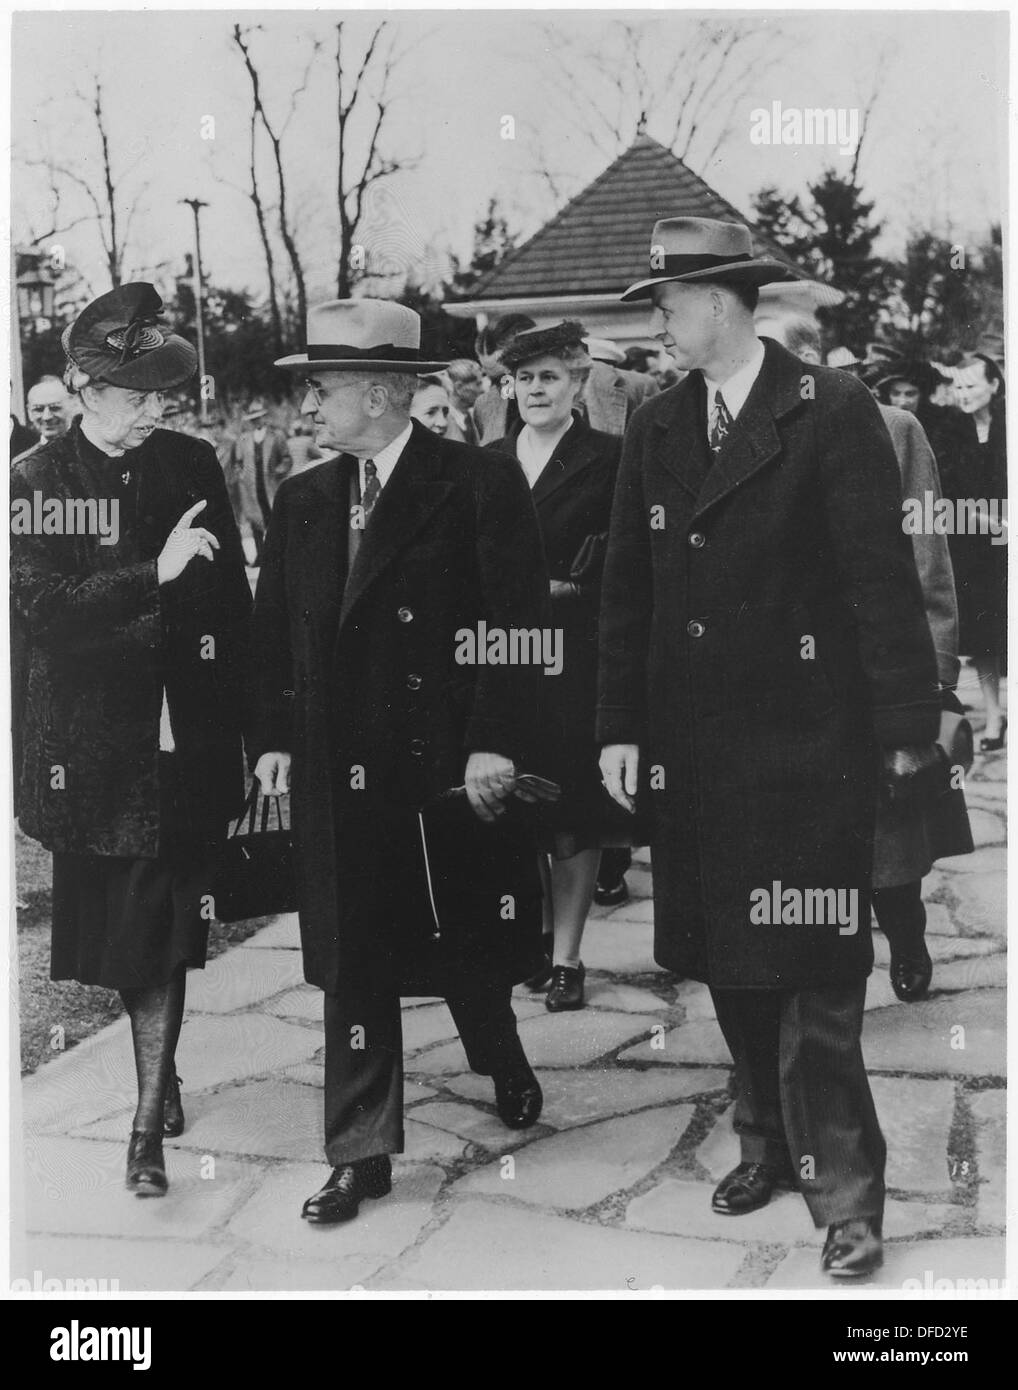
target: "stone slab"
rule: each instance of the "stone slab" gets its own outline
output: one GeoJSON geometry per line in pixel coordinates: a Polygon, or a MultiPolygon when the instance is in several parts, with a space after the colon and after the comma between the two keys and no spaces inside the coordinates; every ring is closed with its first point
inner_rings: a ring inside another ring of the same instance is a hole
{"type": "Polygon", "coordinates": [[[468,1202],[454,1212],[452,1218],[382,1279],[368,1280],[369,1289],[401,1289],[523,1291],[694,1289],[723,1289],[733,1278],[742,1262],[743,1250],[729,1243],[691,1240],[615,1229],[483,1202],[468,1202]]]}
{"type": "Polygon", "coordinates": [[[227,1083],[273,1072],[293,1063],[310,1060],[322,1046],[322,1032],[257,1013],[228,1016],[209,1015],[185,1018],[176,1055],[178,1071],[189,1091],[198,1091],[227,1083]]]}
{"type": "Polygon", "coordinates": [[[535,1129],[515,1130],[507,1128],[496,1114],[471,1105],[448,1101],[437,1101],[418,1106],[414,1111],[414,1120],[441,1130],[495,1154],[508,1153],[535,1138],[535,1129]]]}
{"type": "Polygon", "coordinates": [[[989,988],[1007,988],[1007,961],[1003,954],[973,957],[940,964],[936,967],[930,991],[943,992],[956,992],[966,990],[989,988]]]}
{"type": "MultiPolygon", "coordinates": [[[[815,1244],[816,1231],[804,1200],[799,1193],[783,1192],[776,1196],[763,1208],[736,1218],[715,1214],[710,1205],[715,1185],[668,1178],[630,1203],[625,1214],[627,1227],[653,1230],[661,1233],[711,1239],[731,1240],[744,1246],[755,1241],[779,1244],[815,1244]]],[[[945,1204],[913,1203],[890,1199],[885,1207],[885,1238],[924,1236],[941,1231],[957,1214],[958,1208],[945,1204]]]]}
{"type": "Polygon", "coordinates": [[[953,888],[956,900],[953,916],[963,930],[970,932],[979,932],[1001,938],[1005,936],[1007,917],[1006,875],[1002,873],[991,873],[979,876],[956,876],[953,888]]]}
{"type": "Polygon", "coordinates": [[[927,915],[926,934],[937,936],[957,936],[960,932],[949,908],[945,904],[926,901],[925,905],[927,915]]]}
{"type": "Polygon", "coordinates": [[[401,1158],[409,1162],[424,1162],[451,1163],[463,1157],[468,1149],[466,1141],[439,1128],[409,1118],[404,1121],[405,1151],[401,1158]]]}
{"type": "Polygon", "coordinates": [[[870,1082],[875,1105],[888,1150],[886,1180],[888,1188],[920,1193],[948,1193],[953,1182],[948,1169],[949,1138],[954,1116],[955,1086],[954,1081],[874,1076],[870,1082]]]}
{"type": "Polygon", "coordinates": [[[129,1021],[123,1017],[68,1051],[47,1062],[21,1083],[22,1119],[25,1135],[55,1129],[62,1133],[101,1117],[120,1113],[136,1096],[136,1080],[129,1021]]]}
{"type": "Polygon", "coordinates": [[[1002,872],[1006,870],[1006,853],[1003,847],[982,847],[969,854],[943,858],[937,861],[938,868],[944,873],[951,874],[981,875],[1002,872]]]}
{"type": "MultiPolygon", "coordinates": [[[[610,1067],[575,1072],[537,1071],[545,1098],[540,1124],[562,1129],[654,1106],[664,1105],[726,1088],[728,1073],[723,1069],[675,1068],[646,1071],[610,1067]]],[[[491,1101],[491,1083],[486,1079],[467,1072],[461,1076],[448,1078],[445,1083],[448,1089],[471,1100],[491,1101]]]]}
{"type": "Polygon", "coordinates": [[[275,1016],[294,1019],[323,1025],[323,993],[318,988],[305,984],[268,1001],[264,1006],[266,1012],[275,1016]]]}
{"type": "Polygon", "coordinates": [[[969,805],[967,810],[974,843],[978,847],[1002,844],[1006,841],[1006,819],[1003,806],[998,812],[969,805]]]}
{"type": "MultiPolygon", "coordinates": [[[[106,1291],[127,1292],[188,1292],[203,1281],[231,1253],[228,1246],[191,1240],[173,1240],[168,1233],[157,1239],[83,1239],[66,1236],[40,1235],[29,1238],[21,1267],[12,1267],[12,1277],[32,1279],[36,1270],[42,1278],[59,1278],[73,1291],[68,1281],[88,1279],[106,1282],[106,1291]]],[[[158,1199],[142,1202],[129,1198],[140,1206],[160,1205],[158,1199]]]]}
{"type": "Polygon", "coordinates": [[[1005,1006],[1003,990],[985,989],[908,1005],[906,1027],[901,1009],[882,1009],[866,1013],[863,1040],[863,1053],[869,1071],[902,1071],[918,1073],[1002,1077],[1005,1073],[1005,1006]],[[964,1041],[965,1047],[951,1047],[952,1036],[964,1041]],[[952,1029],[959,1025],[964,1028],[964,1034],[952,1034],[952,1029]]]}
{"type": "Polygon", "coordinates": [[[636,1013],[644,1013],[669,1010],[671,1006],[667,1001],[647,990],[609,980],[597,981],[592,984],[588,978],[586,992],[586,998],[589,1006],[636,1013]]]}
{"type": "Polygon", "coordinates": [[[731,1057],[719,1027],[715,1021],[705,1019],[687,1023],[631,1047],[618,1054],[621,1062],[637,1062],[668,1066],[698,1064],[731,1064],[731,1057]]]}
{"type": "Polygon", "coordinates": [[[276,1078],[227,1088],[195,1099],[188,1107],[188,1124],[182,1136],[172,1142],[183,1147],[213,1154],[232,1153],[304,1161],[315,1159],[322,1150],[322,1098],[317,1089],[276,1078]]]}
{"type": "Polygon", "coordinates": [[[186,1006],[189,1013],[208,1013],[223,1014],[263,1002],[304,982],[302,959],[292,951],[263,949],[256,952],[239,952],[229,951],[210,962],[204,970],[191,972],[188,977],[186,1006]]]}
{"type": "Polygon", "coordinates": [[[1006,1201],[1006,1092],[1002,1090],[991,1090],[968,1095],[967,1102],[974,1122],[979,1180],[977,1203],[977,1221],[980,1226],[1003,1227],[1005,1223],[1006,1201]]]}
{"type": "Polygon", "coordinates": [[[653,902],[651,897],[636,898],[632,895],[628,901],[611,910],[605,920],[613,925],[620,925],[624,923],[646,924],[653,922],[653,902]]]}
{"type": "MultiPolygon", "coordinates": [[[[535,1067],[564,1067],[583,1066],[648,1032],[659,1020],[651,1016],[587,1009],[550,1015],[545,1011],[520,1023],[519,1033],[531,1065],[535,1067]]],[[[414,1058],[409,1068],[414,1071],[431,1075],[462,1072],[467,1069],[465,1054],[458,1041],[426,1052],[414,1058]]]]}
{"type": "Polygon", "coordinates": [[[714,1185],[740,1162],[740,1145],[733,1128],[734,1105],[730,1105],[717,1119],[695,1153],[696,1159],[707,1172],[714,1185]]]}
{"type": "Polygon", "coordinates": [[[241,944],[242,949],[300,949],[300,932],[297,912],[279,916],[241,944]]]}
{"type": "MultiPolygon", "coordinates": [[[[884,1247],[884,1265],[870,1279],[850,1281],[850,1288],[859,1290],[884,1289],[897,1292],[936,1291],[937,1281],[944,1280],[941,1289],[968,1288],[970,1284],[959,1285],[960,1280],[985,1280],[988,1288],[991,1280],[1004,1281],[1004,1241],[996,1238],[954,1238],[904,1242],[889,1242],[884,1247]]],[[[824,1233],[818,1231],[815,1249],[794,1248],[781,1262],[765,1284],[767,1289],[818,1289],[846,1291],[846,1282],[834,1280],[820,1271],[819,1259],[824,1233]]]]}
{"type": "Polygon", "coordinates": [[[412,1244],[431,1217],[432,1205],[444,1178],[440,1169],[422,1164],[395,1168],[392,1194],[379,1200],[365,1200],[355,1221],[332,1226],[313,1226],[299,1217],[304,1201],[321,1187],[329,1172],[325,1164],[281,1164],[268,1174],[257,1192],[240,1209],[229,1224],[229,1234],[282,1259],[328,1261],[334,1265],[337,1289],[360,1280],[373,1256],[391,1260],[412,1244]]]}
{"type": "Polygon", "coordinates": [[[262,1180],[263,1170],[253,1162],[217,1157],[213,1168],[202,1162],[202,1155],[166,1147],[165,1152],[169,1189],[165,1198],[141,1200],[124,1188],[127,1141],[126,1134],[120,1142],[69,1138],[45,1138],[24,1145],[24,1224],[27,1231],[67,1235],[118,1236],[180,1240],[201,1238],[217,1228],[262,1180]]]}
{"type": "MultiPolygon", "coordinates": [[[[934,964],[994,954],[1000,950],[999,942],[987,936],[975,935],[959,935],[951,937],[929,934],[926,938],[926,945],[934,964]]],[[[890,958],[890,949],[886,938],[880,933],[873,933],[875,969],[888,969],[890,958]]]]}
{"type": "Polygon", "coordinates": [[[694,1113],[692,1106],[677,1105],[606,1120],[534,1141],[515,1157],[512,1170],[502,1163],[492,1164],[468,1174],[453,1185],[453,1193],[507,1197],[533,1205],[577,1211],[600,1202],[610,1194],[634,1186],[665,1160],[682,1137],[694,1113]]]}
{"type": "Polygon", "coordinates": [[[590,920],[585,930],[582,949],[584,962],[588,970],[598,970],[618,975],[654,972],[664,973],[653,959],[653,928],[650,922],[626,922],[613,915],[600,921],[590,920]]]}
{"type": "Polygon", "coordinates": [[[716,1011],[714,1003],[707,985],[697,981],[682,981],[676,990],[676,1004],[682,1008],[685,1022],[689,1023],[704,1020],[716,1020],[716,1011]]]}
{"type": "Polygon", "coordinates": [[[363,1282],[386,1264],[388,1257],[380,1253],[353,1253],[319,1260],[282,1258],[253,1260],[246,1251],[233,1262],[228,1274],[205,1281],[201,1290],[231,1292],[256,1293],[270,1291],[344,1293],[364,1288],[363,1282]]]}
{"type": "Polygon", "coordinates": [[[401,1017],[404,1054],[410,1054],[440,1041],[444,1041],[457,1036],[457,1029],[446,1003],[438,1003],[402,1012],[401,1017]]]}

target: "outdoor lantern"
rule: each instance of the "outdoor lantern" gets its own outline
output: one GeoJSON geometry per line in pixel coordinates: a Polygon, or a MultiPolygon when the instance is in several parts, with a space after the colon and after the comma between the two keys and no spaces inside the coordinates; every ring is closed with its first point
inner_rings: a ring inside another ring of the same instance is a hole
{"type": "Polygon", "coordinates": [[[19,318],[23,324],[34,324],[38,330],[43,320],[42,331],[48,327],[53,315],[54,299],[54,279],[49,269],[44,265],[42,256],[23,252],[19,257],[20,262],[25,268],[17,275],[17,291],[19,318]]]}

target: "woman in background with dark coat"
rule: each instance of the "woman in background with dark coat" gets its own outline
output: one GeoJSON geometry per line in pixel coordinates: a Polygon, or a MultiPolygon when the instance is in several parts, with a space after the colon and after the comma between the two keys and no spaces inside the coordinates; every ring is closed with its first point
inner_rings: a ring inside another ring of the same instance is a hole
{"type": "Polygon", "coordinates": [[[161,1140],[184,1129],[174,1057],[183,1012],[186,968],[204,966],[213,898],[215,848],[245,801],[241,736],[250,599],[239,538],[215,451],[203,441],[158,428],[165,390],[181,385],[194,374],[197,356],[188,342],[159,328],[161,301],[151,284],[126,284],[90,304],[64,335],[68,386],[79,394],[83,414],[66,435],[33,451],[12,471],[11,591],[15,624],[25,636],[25,719],[17,775],[21,829],[53,852],[52,977],[118,989],[131,1020],[139,1092],[127,1159],[127,1187],[138,1196],[162,1196],[167,1186],[161,1140]],[[95,526],[37,528],[31,511],[38,496],[55,503],[62,516],[104,517],[113,523],[100,535],[95,526]]]}
{"type": "Polygon", "coordinates": [[[553,627],[562,633],[562,673],[545,676],[551,765],[563,789],[562,799],[546,813],[546,848],[551,853],[550,902],[554,939],[550,988],[546,1003],[550,1012],[584,1007],[584,971],[580,956],[582,933],[591,904],[602,847],[632,843],[632,821],[611,800],[602,786],[594,737],[600,588],[611,508],[621,451],[620,438],[591,429],[576,409],[590,368],[581,324],[566,322],[551,328],[520,332],[503,352],[503,363],[513,375],[520,420],[507,436],[486,446],[511,455],[519,462],[532,489],[549,572],[553,627]]]}

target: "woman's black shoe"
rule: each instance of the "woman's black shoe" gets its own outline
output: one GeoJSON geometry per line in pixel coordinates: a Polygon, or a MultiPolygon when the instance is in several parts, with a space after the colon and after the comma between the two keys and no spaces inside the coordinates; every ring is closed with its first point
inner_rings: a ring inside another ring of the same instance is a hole
{"type": "Polygon", "coordinates": [[[164,1196],[168,1186],[162,1147],[162,1135],[154,1132],[134,1130],[131,1135],[127,1160],[126,1187],[140,1197],[164,1196]]]}
{"type": "Polygon", "coordinates": [[[552,1012],[582,1009],[584,1005],[584,984],[585,972],[582,962],[578,967],[554,966],[552,972],[552,981],[546,1001],[546,1008],[552,1012]]]}
{"type": "Polygon", "coordinates": [[[163,1133],[165,1137],[177,1137],[184,1131],[185,1123],[180,1090],[181,1078],[172,1073],[167,1086],[164,1107],[163,1133]]]}
{"type": "Polygon", "coordinates": [[[1001,723],[1000,732],[998,736],[994,737],[983,737],[980,741],[980,752],[990,752],[1002,750],[1005,746],[1007,725],[1007,718],[1002,718],[1001,723]]]}
{"type": "Polygon", "coordinates": [[[909,955],[896,952],[892,943],[889,973],[892,987],[898,999],[904,1002],[915,1002],[926,997],[932,979],[933,963],[926,946],[922,943],[918,951],[909,955]]]}
{"type": "Polygon", "coordinates": [[[522,1129],[532,1126],[539,1118],[543,1105],[543,1093],[539,1083],[528,1063],[524,1060],[493,1075],[496,1104],[499,1115],[505,1125],[512,1129],[522,1129]]]}

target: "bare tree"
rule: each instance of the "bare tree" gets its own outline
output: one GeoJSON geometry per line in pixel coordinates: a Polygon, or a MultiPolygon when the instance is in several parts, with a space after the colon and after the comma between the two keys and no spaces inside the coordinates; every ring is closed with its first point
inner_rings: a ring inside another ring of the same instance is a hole
{"type": "MultiPolygon", "coordinates": [[[[251,30],[243,30],[239,24],[234,24],[233,39],[241,53],[251,82],[253,107],[253,143],[255,126],[259,121],[270,143],[276,173],[279,233],[291,268],[296,294],[296,313],[302,325],[306,320],[307,310],[306,281],[288,210],[287,189],[282,147],[283,136],[296,110],[299,98],[306,87],[311,66],[318,51],[318,42],[314,43],[303,82],[293,91],[288,116],[278,131],[270,120],[264,103],[260,76],[252,57],[248,40],[251,30]]],[[[252,194],[267,262],[271,259],[264,224],[264,206],[253,197],[258,180],[253,171],[252,176],[252,194]]],[[[270,274],[271,303],[279,305],[270,274]]],[[[252,171],[255,167],[255,153],[252,149],[252,171]]]]}
{"type": "MultiPolygon", "coordinates": [[[[75,97],[87,108],[94,126],[98,147],[99,178],[89,179],[67,164],[55,159],[51,152],[21,160],[26,167],[44,169],[49,185],[53,225],[45,231],[34,235],[32,245],[51,239],[82,223],[95,222],[100,237],[105,265],[112,286],[117,288],[123,282],[125,254],[134,217],[148,187],[147,181],[140,186],[129,201],[124,191],[131,175],[144,158],[145,148],[127,150],[136,156],[124,168],[113,150],[101,76],[92,72],[90,90],[76,92],[75,97]],[[71,185],[82,193],[91,211],[64,221],[62,210],[64,196],[71,185]]],[[[87,168],[91,160],[86,156],[82,162],[87,168]]]]}
{"type": "Polygon", "coordinates": [[[564,193],[576,191],[578,153],[596,154],[609,161],[624,152],[639,134],[654,133],[661,143],[699,172],[707,167],[731,135],[741,102],[754,82],[776,62],[782,38],[777,25],[717,16],[704,18],[676,14],[665,19],[620,20],[599,27],[597,41],[574,37],[552,22],[545,25],[546,48],[559,73],[569,72],[569,84],[549,80],[546,91],[562,95],[543,114],[543,123],[570,130],[570,169],[551,170],[542,142],[532,141],[538,172],[559,203],[564,193]]]}
{"type": "Polygon", "coordinates": [[[390,83],[398,61],[389,23],[383,20],[377,25],[367,41],[362,58],[350,81],[344,69],[344,57],[347,40],[344,20],[336,24],[335,66],[337,89],[336,106],[338,134],[338,148],[336,193],[340,238],[337,274],[337,296],[349,298],[353,283],[352,251],[364,211],[365,196],[373,185],[401,169],[409,167],[413,161],[384,158],[379,151],[379,143],[390,102],[390,83]],[[366,110],[369,104],[375,106],[365,153],[361,160],[354,160],[351,120],[360,105],[366,110]],[[374,96],[369,95],[369,83],[374,89],[374,96]]]}

